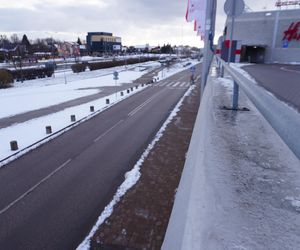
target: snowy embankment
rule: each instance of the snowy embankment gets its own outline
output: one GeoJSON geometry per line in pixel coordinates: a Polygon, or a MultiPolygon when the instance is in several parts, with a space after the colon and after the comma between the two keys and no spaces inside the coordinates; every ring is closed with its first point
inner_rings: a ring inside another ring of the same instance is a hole
{"type": "Polygon", "coordinates": [[[86,250],[90,249],[90,241],[93,236],[97,230],[106,219],[112,214],[114,206],[116,205],[129,189],[135,185],[138,181],[140,177],[140,169],[144,161],[147,157],[156,144],[160,139],[163,135],[168,125],[178,113],[186,96],[190,95],[190,94],[195,86],[191,86],[177,104],[152,141],[144,152],[131,171],[127,172],[125,175],[125,180],[118,189],[111,202],[107,205],[90,232],[83,242],[77,247],[77,250],[86,250]]]}
{"type": "Polygon", "coordinates": [[[220,106],[231,106],[233,82],[228,76],[226,79],[210,76],[203,96],[178,191],[162,249],[208,249],[255,249],[259,250],[268,249],[298,249],[300,244],[299,230],[300,222],[299,210],[300,206],[300,162],[244,94],[240,93],[239,106],[250,108],[249,112],[239,112],[221,109],[220,106]]]}
{"type": "Polygon", "coordinates": [[[18,114],[51,106],[82,97],[98,93],[101,91],[100,88],[106,86],[115,86],[116,84],[113,78],[112,74],[115,70],[119,72],[119,80],[117,81],[117,85],[121,85],[124,83],[130,83],[137,79],[147,72],[147,71],[140,72],[140,67],[146,67],[150,70],[159,66],[159,63],[153,62],[132,66],[129,70],[125,70],[124,67],[118,67],[94,71],[90,71],[77,74],[71,73],[71,71],[64,73],[57,73],[55,77],[28,81],[22,83],[16,82],[13,88],[3,89],[0,90],[0,107],[7,107],[0,110],[0,119],[18,114]],[[66,77],[66,84],[65,81],[65,75],[66,77]]]}

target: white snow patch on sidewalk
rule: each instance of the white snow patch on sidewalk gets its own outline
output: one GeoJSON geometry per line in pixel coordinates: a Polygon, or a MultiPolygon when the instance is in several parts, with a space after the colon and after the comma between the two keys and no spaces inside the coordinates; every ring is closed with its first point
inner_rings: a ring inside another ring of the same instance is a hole
{"type": "Polygon", "coordinates": [[[115,206],[129,189],[135,185],[141,176],[140,169],[144,161],[156,144],[160,139],[163,135],[169,123],[170,123],[180,110],[180,108],[186,96],[190,95],[195,86],[191,86],[186,92],[171,113],[158,132],[153,140],[149,145],[131,171],[127,172],[125,175],[125,180],[118,189],[111,202],[106,206],[104,210],[99,217],[96,223],[88,235],[82,243],[78,246],[76,250],[85,250],[90,249],[90,241],[93,236],[97,230],[104,221],[112,214],[114,206],[115,206]]]}

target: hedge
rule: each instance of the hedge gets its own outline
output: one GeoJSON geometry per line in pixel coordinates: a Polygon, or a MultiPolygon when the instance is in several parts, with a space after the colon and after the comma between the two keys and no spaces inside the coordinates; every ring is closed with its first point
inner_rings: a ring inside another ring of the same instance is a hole
{"type": "Polygon", "coordinates": [[[17,81],[30,80],[36,79],[37,78],[41,78],[50,77],[52,76],[54,72],[54,68],[30,68],[26,69],[21,69],[13,70],[11,71],[14,79],[17,81]]]}
{"type": "Polygon", "coordinates": [[[72,68],[73,73],[77,73],[84,72],[86,69],[86,64],[84,63],[79,63],[71,65],[71,70],[72,68]]]}
{"type": "Polygon", "coordinates": [[[11,71],[4,69],[0,69],[0,88],[5,88],[10,87],[13,82],[13,76],[11,72],[11,71]]]}
{"type": "Polygon", "coordinates": [[[159,59],[158,57],[146,58],[148,57],[141,57],[140,59],[138,58],[130,58],[125,61],[123,58],[123,60],[115,61],[101,62],[87,63],[87,65],[91,71],[95,70],[108,68],[126,65],[136,64],[140,62],[155,61],[159,59]]]}

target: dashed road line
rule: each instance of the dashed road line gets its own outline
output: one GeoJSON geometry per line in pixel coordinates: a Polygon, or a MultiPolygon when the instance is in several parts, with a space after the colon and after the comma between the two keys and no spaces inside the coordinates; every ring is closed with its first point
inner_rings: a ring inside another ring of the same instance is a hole
{"type": "Polygon", "coordinates": [[[123,120],[121,120],[118,122],[105,132],[96,138],[94,141],[95,142],[99,141],[101,139],[116,127],[123,122],[125,121],[123,120]]]}
{"type": "Polygon", "coordinates": [[[0,211],[0,215],[4,213],[17,203],[27,196],[29,194],[32,192],[42,184],[49,179],[55,174],[71,162],[71,159],[69,159],[61,165],[56,169],[45,177],[40,181],[29,189],[24,193],[0,211]]]}
{"type": "Polygon", "coordinates": [[[148,99],[143,103],[131,111],[128,115],[130,117],[134,115],[139,111],[145,106],[148,104],[159,95],[167,89],[164,89],[154,95],[150,98],[148,99]]]}

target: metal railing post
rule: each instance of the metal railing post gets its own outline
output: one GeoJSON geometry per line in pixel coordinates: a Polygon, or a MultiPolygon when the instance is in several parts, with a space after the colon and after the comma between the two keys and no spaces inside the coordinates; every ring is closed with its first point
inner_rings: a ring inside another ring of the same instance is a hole
{"type": "Polygon", "coordinates": [[[238,108],[239,92],[239,86],[235,80],[234,82],[233,95],[233,99],[232,108],[233,110],[237,110],[238,108]]]}
{"type": "Polygon", "coordinates": [[[223,79],[224,75],[224,67],[221,63],[221,70],[220,75],[223,79]]]}

